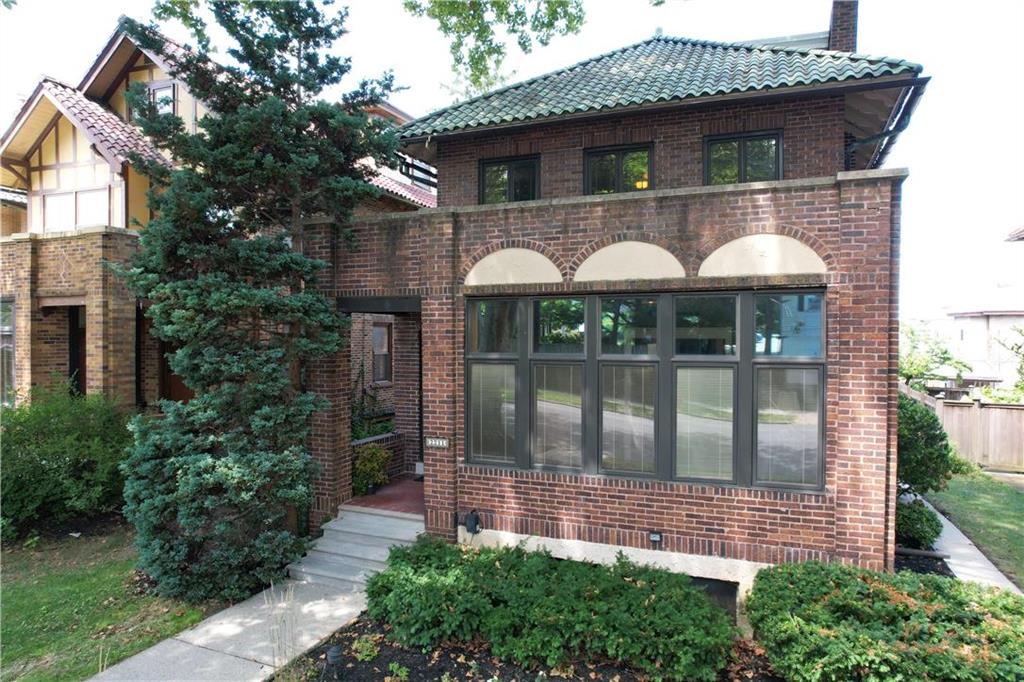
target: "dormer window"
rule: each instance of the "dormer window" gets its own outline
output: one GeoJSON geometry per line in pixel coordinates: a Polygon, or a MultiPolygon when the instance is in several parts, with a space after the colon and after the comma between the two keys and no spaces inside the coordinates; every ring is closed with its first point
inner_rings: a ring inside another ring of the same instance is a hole
{"type": "Polygon", "coordinates": [[[585,194],[601,194],[640,191],[652,188],[651,150],[649,146],[637,147],[603,149],[587,151],[585,155],[585,194]]]}
{"type": "Polygon", "coordinates": [[[717,185],[777,180],[782,178],[781,152],[781,133],[773,132],[708,138],[705,143],[705,185],[717,185]]]}
{"type": "Polygon", "coordinates": [[[539,198],[539,157],[521,157],[509,159],[488,160],[481,162],[480,177],[480,203],[485,204],[524,201],[539,198]]]}

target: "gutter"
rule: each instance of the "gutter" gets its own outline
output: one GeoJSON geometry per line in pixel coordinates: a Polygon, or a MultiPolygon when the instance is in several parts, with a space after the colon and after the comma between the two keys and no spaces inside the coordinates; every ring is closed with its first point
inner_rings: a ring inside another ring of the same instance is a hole
{"type": "Polygon", "coordinates": [[[912,115],[918,104],[930,77],[924,77],[906,89],[904,97],[892,124],[888,129],[879,134],[853,143],[850,147],[855,147],[879,141],[881,142],[868,164],[868,168],[877,168],[882,165],[894,145],[899,134],[903,132],[908,126],[912,115]]]}

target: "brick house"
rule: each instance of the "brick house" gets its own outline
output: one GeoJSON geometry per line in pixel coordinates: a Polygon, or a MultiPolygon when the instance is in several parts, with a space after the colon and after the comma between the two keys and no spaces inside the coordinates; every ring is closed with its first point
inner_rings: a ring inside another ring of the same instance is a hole
{"type": "MultiPolygon", "coordinates": [[[[492,544],[524,542],[561,556],[601,559],[621,550],[635,558],[747,587],[758,569],[773,563],[817,559],[891,571],[894,555],[897,324],[900,194],[906,170],[881,168],[929,80],[916,63],[856,54],[856,2],[836,2],[829,33],[799,37],[801,46],[717,43],[660,36],[461,103],[408,123],[401,130],[406,152],[437,167],[438,207],[413,213],[366,215],[354,223],[355,248],[337,250],[311,219],[308,247],[333,265],[322,285],[345,312],[390,314],[397,323],[420,331],[419,367],[395,367],[394,390],[420,397],[419,406],[397,400],[397,418],[407,429],[422,424],[426,528],[440,537],[492,544]],[[464,522],[479,517],[481,531],[470,538],[464,522]]],[[[347,395],[335,379],[348,373],[352,360],[345,351],[317,366],[314,381],[334,406],[317,418],[313,452],[321,464],[313,523],[331,518],[350,494],[351,448],[346,441],[347,395]]]]}
{"type": "MultiPolygon", "coordinates": [[[[163,158],[132,124],[124,94],[130,83],[146,83],[156,103],[176,113],[193,132],[207,110],[182,84],[170,78],[158,55],[144,51],[119,29],[109,39],[77,87],[46,77],[38,84],[0,140],[2,214],[0,218],[0,304],[3,355],[0,374],[3,403],[8,404],[34,387],[70,380],[80,392],[114,395],[124,404],[146,408],[161,398],[183,399],[191,393],[169,369],[164,355],[170,350],[149,334],[142,303],[128,293],[103,261],[124,261],[136,250],[138,232],[148,222],[147,179],[133,169],[127,158],[131,150],[153,158],[163,158]]],[[[436,205],[432,190],[390,169],[383,169],[374,181],[382,191],[380,198],[360,208],[361,213],[414,210],[436,205]]],[[[372,113],[402,124],[411,117],[385,103],[372,113]]],[[[356,317],[356,329],[368,323],[356,317]]]]}
{"type": "MultiPolygon", "coordinates": [[[[728,44],[659,36],[434,112],[400,128],[405,154],[437,169],[436,208],[409,183],[354,218],[354,246],[340,245],[314,217],[308,219],[304,249],[330,263],[319,285],[352,320],[350,345],[309,368],[311,386],[331,402],[315,419],[310,448],[319,465],[310,524],[315,531],[352,497],[352,386],[368,373],[393,407],[395,427],[406,437],[401,472],[422,471],[425,527],[439,537],[490,544],[527,543],[566,557],[606,560],[620,550],[633,558],[747,588],[758,569],[774,563],[818,559],[891,571],[894,553],[900,188],[907,171],[881,167],[929,81],[916,63],[856,54],[856,2],[835,2],[830,31],[782,43],[728,44]],[[479,533],[467,533],[466,518],[479,519],[479,533]]],[[[132,174],[85,121],[87,163],[107,163],[112,220],[98,228],[49,225],[34,207],[52,190],[36,190],[36,173],[55,170],[35,161],[51,112],[29,103],[2,143],[5,184],[29,188],[28,232],[0,240],[5,301],[12,303],[15,386],[37,383],[49,368],[68,368],[72,308],[85,305],[87,390],[156,395],[159,355],[141,328],[139,305],[96,265],[100,257],[125,257],[134,247],[132,174]]],[[[116,79],[156,62],[137,50],[104,67],[119,51],[116,34],[79,88],[43,84],[108,111],[116,79]]]]}

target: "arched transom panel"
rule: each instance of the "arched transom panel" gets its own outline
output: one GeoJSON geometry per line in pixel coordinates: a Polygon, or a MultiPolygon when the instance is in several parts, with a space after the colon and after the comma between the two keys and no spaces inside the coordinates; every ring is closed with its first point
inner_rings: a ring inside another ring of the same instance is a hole
{"type": "Polygon", "coordinates": [[[827,269],[825,263],[812,248],[792,237],[774,234],[754,234],[740,237],[725,244],[714,251],[701,263],[698,276],[736,276],[825,273],[827,269]]]}
{"type": "Polygon", "coordinates": [[[504,248],[487,255],[474,265],[464,279],[467,286],[480,285],[521,284],[562,282],[562,276],[557,266],[548,258],[539,252],[523,248],[504,248]]]}
{"type": "Polygon", "coordinates": [[[686,277],[685,269],[676,257],[667,250],[657,245],[638,241],[621,241],[604,247],[593,253],[580,264],[575,273],[574,281],[629,280],[642,280],[686,277]]]}

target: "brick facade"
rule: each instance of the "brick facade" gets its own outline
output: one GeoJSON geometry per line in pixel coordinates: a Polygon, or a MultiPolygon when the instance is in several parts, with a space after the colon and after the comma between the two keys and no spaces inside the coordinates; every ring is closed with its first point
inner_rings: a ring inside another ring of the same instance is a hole
{"type": "MultiPolygon", "coordinates": [[[[360,219],[354,226],[355,248],[328,254],[335,267],[322,284],[334,296],[421,296],[424,435],[450,438],[449,449],[424,451],[426,522],[429,532],[453,539],[458,518],[476,508],[488,529],[649,548],[648,529],[663,530],[665,550],[766,562],[812,559],[848,562],[879,569],[892,567],[893,549],[896,334],[896,277],[900,172],[837,172],[839,141],[822,133],[831,148],[788,159],[821,175],[745,186],[698,187],[693,170],[679,170],[674,177],[694,179],[684,186],[627,195],[565,197],[494,206],[466,206],[360,219]],[[464,309],[465,295],[621,291],[678,291],[814,286],[826,288],[827,355],[825,485],[822,492],[792,492],[743,487],[498,468],[466,464],[464,433],[464,309]],[[695,277],[703,260],[716,248],[740,236],[760,233],[787,234],[813,249],[827,265],[826,274],[743,277],[695,277]],[[586,256],[607,244],[628,239],[661,245],[677,257],[690,277],[638,282],[573,282],[574,271],[586,256]],[[505,247],[529,248],[547,255],[562,273],[562,283],[469,287],[461,283],[471,266],[488,254],[505,247]]],[[[457,200],[450,168],[442,192],[446,204],[457,200]]],[[[479,140],[480,157],[489,156],[494,146],[479,140]]],[[[476,168],[467,148],[461,167],[476,168]]],[[[313,225],[311,241],[323,245],[313,225]]],[[[450,158],[442,142],[438,158],[450,158]]]]}

